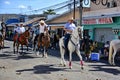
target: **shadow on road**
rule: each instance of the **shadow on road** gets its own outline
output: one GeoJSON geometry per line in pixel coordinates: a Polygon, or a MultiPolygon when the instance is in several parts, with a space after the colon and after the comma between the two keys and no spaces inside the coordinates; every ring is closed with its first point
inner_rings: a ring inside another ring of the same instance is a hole
{"type": "Polygon", "coordinates": [[[8,54],[0,54],[0,59],[15,59],[16,57],[12,55],[8,54]]]}
{"type": "Polygon", "coordinates": [[[20,52],[19,53],[21,55],[16,54],[18,53],[15,54],[14,55],[13,51],[4,51],[0,54],[0,58],[3,59],[11,59],[15,60],[28,59],[37,58],[41,58],[37,56],[30,55],[28,55],[33,53],[29,52],[22,52],[24,53],[20,52]]]}
{"type": "MultiPolygon", "coordinates": [[[[53,50],[49,49],[48,55],[56,57],[60,57],[58,58],[62,57],[60,55],[60,51],[58,50],[53,50]]],[[[76,53],[74,52],[72,55],[72,61],[79,61],[80,60],[76,53]]],[[[65,59],[68,60],[69,60],[69,54],[65,54],[65,59]]],[[[83,58],[84,61],[85,56],[82,54],[81,54],[83,58]]]]}
{"type": "Polygon", "coordinates": [[[0,58],[8,57],[12,55],[4,54],[0,54],[0,58]]]}
{"type": "Polygon", "coordinates": [[[23,72],[28,71],[32,71],[36,74],[51,74],[51,72],[63,71],[65,69],[63,68],[55,68],[54,65],[47,64],[45,65],[38,65],[33,67],[33,69],[28,69],[18,70],[15,72],[23,72]]]}
{"type": "Polygon", "coordinates": [[[18,56],[13,60],[17,60],[26,59],[38,58],[39,57],[34,57],[30,55],[24,55],[26,54],[18,56]]]}
{"type": "Polygon", "coordinates": [[[105,65],[107,64],[103,65],[88,65],[94,68],[94,70],[88,70],[91,71],[95,71],[93,72],[98,71],[100,71],[101,73],[101,71],[109,73],[115,75],[119,75],[120,73],[120,69],[119,71],[116,67],[115,69],[115,66],[105,65]]]}

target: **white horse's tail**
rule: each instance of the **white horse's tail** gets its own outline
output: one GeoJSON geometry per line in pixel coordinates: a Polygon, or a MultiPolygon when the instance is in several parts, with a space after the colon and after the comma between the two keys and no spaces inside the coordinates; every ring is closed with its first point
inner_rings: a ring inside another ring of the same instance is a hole
{"type": "Polygon", "coordinates": [[[110,43],[109,54],[109,60],[108,60],[110,64],[112,64],[112,60],[113,48],[112,42],[110,43]]]}

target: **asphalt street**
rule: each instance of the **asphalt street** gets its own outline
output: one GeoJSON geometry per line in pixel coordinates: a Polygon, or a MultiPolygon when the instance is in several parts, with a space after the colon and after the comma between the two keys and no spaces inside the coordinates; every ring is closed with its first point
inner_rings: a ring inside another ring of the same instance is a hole
{"type": "Polygon", "coordinates": [[[65,58],[67,62],[67,66],[65,67],[59,65],[60,63],[60,54],[58,49],[49,49],[48,53],[48,57],[46,58],[42,58],[41,54],[37,56],[35,54],[29,46],[29,51],[24,50],[24,56],[19,56],[15,54],[13,54],[13,42],[11,41],[7,41],[6,39],[5,44],[5,48],[1,50],[0,51],[0,80],[120,80],[120,66],[112,66],[108,64],[107,59],[99,59],[101,60],[97,62],[91,61],[93,62],[84,62],[84,69],[83,71],[80,67],[79,60],[76,54],[73,54],[73,59],[72,64],[73,68],[71,69],[69,69],[68,64],[68,57],[69,56],[65,55],[65,58]]]}

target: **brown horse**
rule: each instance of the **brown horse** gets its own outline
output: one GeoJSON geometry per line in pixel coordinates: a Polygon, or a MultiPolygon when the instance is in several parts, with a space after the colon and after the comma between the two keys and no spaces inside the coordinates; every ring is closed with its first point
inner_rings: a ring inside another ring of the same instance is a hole
{"type": "MultiPolygon", "coordinates": [[[[44,51],[42,56],[45,57],[47,57],[47,51],[50,44],[50,36],[48,32],[45,32],[41,39],[40,40],[40,36],[39,35],[37,45],[39,51],[40,47],[42,47],[44,51]]],[[[36,50],[36,49],[35,48],[35,50],[36,50]]]]}
{"type": "Polygon", "coordinates": [[[3,36],[1,34],[0,36],[0,48],[1,50],[4,46],[3,36]]]}
{"type": "Polygon", "coordinates": [[[3,32],[3,36],[2,34],[3,40],[3,48],[4,46],[4,41],[6,36],[6,32],[4,30],[3,32]]]}
{"type": "Polygon", "coordinates": [[[18,52],[19,46],[21,43],[22,49],[22,53],[23,51],[23,45],[26,45],[27,47],[27,52],[28,50],[28,40],[30,36],[30,31],[28,30],[27,29],[24,33],[20,34],[19,38],[17,33],[16,33],[13,38],[14,43],[13,43],[14,55],[15,53],[15,45],[17,48],[17,54],[18,52]]]}
{"type": "Polygon", "coordinates": [[[3,22],[1,22],[1,27],[2,27],[1,31],[2,37],[2,44],[4,48],[4,42],[6,35],[6,24],[3,22]]]}

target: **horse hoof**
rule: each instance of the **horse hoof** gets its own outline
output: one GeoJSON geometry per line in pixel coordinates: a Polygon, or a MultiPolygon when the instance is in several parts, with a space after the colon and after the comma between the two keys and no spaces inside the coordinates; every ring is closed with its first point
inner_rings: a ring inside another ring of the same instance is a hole
{"type": "Polygon", "coordinates": [[[36,52],[36,56],[40,55],[39,54],[39,52],[36,52]]]}
{"type": "Polygon", "coordinates": [[[112,66],[115,66],[115,63],[112,63],[112,66]]]}
{"type": "Polygon", "coordinates": [[[66,67],[66,64],[64,64],[63,67],[66,67]]]}
{"type": "Polygon", "coordinates": [[[45,59],[46,58],[49,56],[45,55],[45,59]]]}
{"type": "Polygon", "coordinates": [[[72,69],[72,66],[69,66],[69,69],[72,69]]]}
{"type": "Polygon", "coordinates": [[[43,58],[46,56],[42,55],[42,59],[43,58]]]}
{"type": "Polygon", "coordinates": [[[61,66],[62,66],[62,63],[58,64],[61,66]]]}
{"type": "Polygon", "coordinates": [[[85,68],[81,67],[82,70],[85,68]]]}

